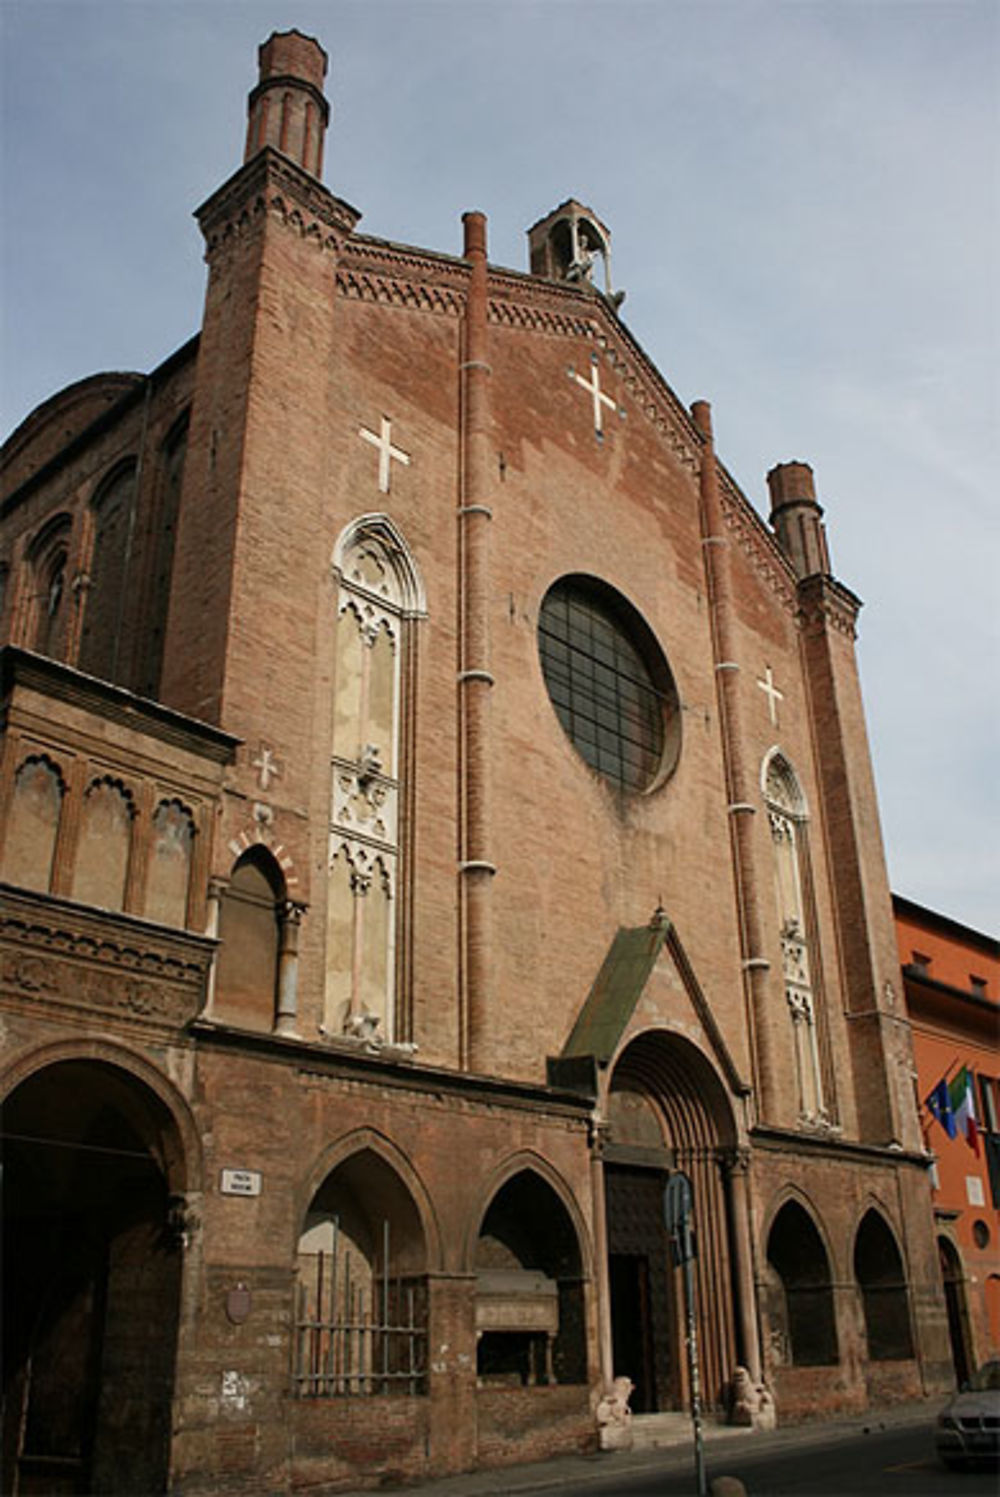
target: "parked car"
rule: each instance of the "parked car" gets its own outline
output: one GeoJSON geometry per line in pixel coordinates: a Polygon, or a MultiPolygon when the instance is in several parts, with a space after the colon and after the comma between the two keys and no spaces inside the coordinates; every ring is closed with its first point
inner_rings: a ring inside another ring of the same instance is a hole
{"type": "Polygon", "coordinates": [[[1000,1358],[986,1362],[951,1399],[939,1415],[935,1430],[935,1446],[938,1455],[945,1465],[953,1468],[980,1462],[1000,1463],[1000,1358]]]}

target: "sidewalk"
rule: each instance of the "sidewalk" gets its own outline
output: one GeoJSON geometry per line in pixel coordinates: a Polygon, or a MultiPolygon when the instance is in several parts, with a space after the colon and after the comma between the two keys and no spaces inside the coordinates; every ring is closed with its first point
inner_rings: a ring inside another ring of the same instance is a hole
{"type": "MultiPolygon", "coordinates": [[[[625,1474],[650,1470],[677,1472],[694,1463],[692,1422],[686,1417],[679,1419],[671,1432],[657,1437],[657,1446],[624,1452],[561,1455],[542,1462],[496,1468],[404,1485],[381,1486],[380,1492],[414,1493],[414,1497],[523,1497],[559,1488],[585,1493],[589,1484],[605,1483],[615,1471],[625,1474]]],[[[769,1432],[707,1422],[703,1425],[703,1441],[710,1472],[717,1464],[722,1448],[731,1448],[734,1456],[744,1449],[762,1450],[821,1444],[837,1436],[910,1425],[931,1427],[941,1400],[929,1399],[832,1419],[779,1427],[769,1432]]],[[[360,1488],[341,1497],[371,1497],[360,1488]]]]}

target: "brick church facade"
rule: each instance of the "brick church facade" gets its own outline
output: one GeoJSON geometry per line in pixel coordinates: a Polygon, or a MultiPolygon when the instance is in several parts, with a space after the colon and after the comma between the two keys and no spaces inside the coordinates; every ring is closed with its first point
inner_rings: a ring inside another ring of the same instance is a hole
{"type": "Polygon", "coordinates": [[[684,408],[618,316],[605,226],[571,199],[530,230],[528,274],[490,265],[484,215],[466,213],[461,254],[434,253],[359,233],[357,212],[322,185],[325,53],[293,31],[263,45],[242,166],[199,210],[209,273],[201,333],[150,374],[99,374],[53,396],[22,424],[3,449],[2,1079],[8,1162],[4,1457],[10,1483],[24,1491],[285,1491],[497,1464],[597,1443],[597,1404],[616,1376],[630,1378],[636,1415],[688,1406],[682,1305],[662,1223],[663,1182],[682,1169],[693,1184],[701,1390],[710,1410],[730,1409],[737,1367],[749,1373],[748,1419],[766,1388],[780,1420],[935,1391],[952,1375],[928,1180],[854,649],[858,600],[832,575],[810,468],[795,461],[773,469],[765,524],[715,454],[709,405],[684,408]]]}

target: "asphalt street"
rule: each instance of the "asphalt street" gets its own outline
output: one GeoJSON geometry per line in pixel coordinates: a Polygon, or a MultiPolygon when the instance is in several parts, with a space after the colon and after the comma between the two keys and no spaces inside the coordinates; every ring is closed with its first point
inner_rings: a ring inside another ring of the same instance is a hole
{"type": "MultiPolygon", "coordinates": [[[[727,1474],[742,1481],[748,1497],[976,1497],[998,1497],[1000,1486],[996,1470],[949,1472],[934,1457],[932,1433],[938,1405],[918,1404],[831,1422],[782,1428],[770,1433],[718,1429],[708,1433],[704,1446],[707,1481],[727,1474]]],[[[685,1443],[657,1450],[564,1456],[542,1463],[471,1473],[408,1486],[383,1485],[381,1491],[411,1492],[417,1497],[578,1497],[696,1497],[693,1445],[685,1443]]]]}

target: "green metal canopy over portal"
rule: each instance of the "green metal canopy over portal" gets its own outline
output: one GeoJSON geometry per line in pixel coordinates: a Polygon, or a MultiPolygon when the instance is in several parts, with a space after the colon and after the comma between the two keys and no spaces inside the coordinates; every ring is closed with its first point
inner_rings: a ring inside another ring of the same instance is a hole
{"type": "Polygon", "coordinates": [[[670,928],[669,919],[658,915],[650,925],[631,929],[619,928],[561,1054],[562,1059],[592,1055],[599,1065],[607,1065],[614,1053],[662,949],[670,928]]]}

